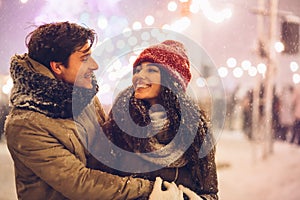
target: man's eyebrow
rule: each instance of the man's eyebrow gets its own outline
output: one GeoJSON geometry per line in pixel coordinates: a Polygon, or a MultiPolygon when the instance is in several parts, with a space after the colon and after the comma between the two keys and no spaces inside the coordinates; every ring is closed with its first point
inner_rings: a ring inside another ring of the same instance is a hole
{"type": "Polygon", "coordinates": [[[82,49],[77,51],[80,51],[78,52],[84,53],[89,52],[91,49],[91,47],[89,47],[83,50],[82,49]]]}
{"type": "Polygon", "coordinates": [[[86,52],[88,53],[82,53],[84,54],[79,57],[81,58],[86,57],[91,55],[91,52],[86,52]]]}

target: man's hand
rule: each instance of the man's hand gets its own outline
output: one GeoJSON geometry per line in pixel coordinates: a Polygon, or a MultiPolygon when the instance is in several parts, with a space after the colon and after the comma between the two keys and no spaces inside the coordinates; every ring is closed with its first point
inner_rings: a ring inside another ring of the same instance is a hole
{"type": "Polygon", "coordinates": [[[153,187],[153,190],[149,197],[149,200],[183,200],[183,192],[177,188],[176,184],[174,182],[170,183],[166,181],[164,181],[164,183],[160,177],[156,177],[156,180],[153,187]],[[161,187],[162,185],[162,181],[167,190],[163,191],[162,191],[161,187]]]}
{"type": "Polygon", "coordinates": [[[178,187],[181,191],[189,197],[189,200],[202,200],[202,198],[200,197],[194,192],[188,188],[181,185],[178,186],[178,187]]]}

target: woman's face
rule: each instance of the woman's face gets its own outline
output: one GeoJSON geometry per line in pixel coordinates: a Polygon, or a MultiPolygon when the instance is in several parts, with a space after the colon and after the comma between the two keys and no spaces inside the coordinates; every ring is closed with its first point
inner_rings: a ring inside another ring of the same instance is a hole
{"type": "Polygon", "coordinates": [[[158,66],[157,66],[153,63],[148,62],[144,62],[137,66],[134,70],[132,81],[135,92],[135,98],[140,99],[147,100],[151,105],[156,104],[158,100],[158,96],[160,92],[161,86],[161,72],[158,66]]]}

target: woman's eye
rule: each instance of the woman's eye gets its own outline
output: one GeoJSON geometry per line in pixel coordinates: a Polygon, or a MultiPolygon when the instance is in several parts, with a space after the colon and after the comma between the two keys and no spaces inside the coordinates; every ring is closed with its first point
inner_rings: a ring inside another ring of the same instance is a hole
{"type": "Polygon", "coordinates": [[[154,68],[150,68],[149,67],[148,72],[154,73],[159,72],[159,69],[154,68]]]}
{"type": "Polygon", "coordinates": [[[134,74],[138,73],[142,70],[141,69],[140,67],[136,67],[134,71],[134,74]]]}

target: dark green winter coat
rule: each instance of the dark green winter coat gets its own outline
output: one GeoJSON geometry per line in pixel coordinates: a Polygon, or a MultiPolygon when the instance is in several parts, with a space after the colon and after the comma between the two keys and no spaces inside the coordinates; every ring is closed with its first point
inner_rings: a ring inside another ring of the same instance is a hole
{"type": "MultiPolygon", "coordinates": [[[[162,103],[169,121],[168,128],[163,128],[158,132],[153,131],[153,125],[149,115],[151,108],[145,101],[134,98],[134,92],[131,86],[119,94],[114,103],[109,116],[109,120],[105,123],[105,127],[107,136],[113,143],[111,152],[116,156],[115,162],[109,164],[115,168],[114,173],[124,176],[129,175],[148,179],[153,181],[159,175],[162,179],[170,182],[174,181],[177,185],[181,184],[189,188],[205,199],[218,199],[218,185],[215,158],[215,143],[210,128],[209,122],[204,112],[178,87],[176,94],[170,95],[167,93],[173,93],[169,90],[165,90],[165,96],[161,97],[166,103],[162,103]],[[164,155],[153,154],[151,160],[145,157],[146,154],[152,152],[156,141],[160,141],[160,145],[166,147],[170,144],[173,145],[164,155]],[[178,156],[178,151],[185,152],[182,156],[177,159],[171,158],[178,156]],[[152,136],[146,137],[149,132],[152,136]],[[171,161],[166,163],[166,159],[171,161]]],[[[173,84],[174,91],[176,91],[177,84],[173,84]]]]}

